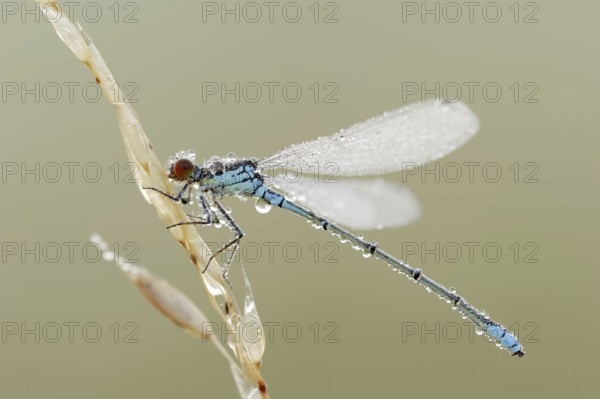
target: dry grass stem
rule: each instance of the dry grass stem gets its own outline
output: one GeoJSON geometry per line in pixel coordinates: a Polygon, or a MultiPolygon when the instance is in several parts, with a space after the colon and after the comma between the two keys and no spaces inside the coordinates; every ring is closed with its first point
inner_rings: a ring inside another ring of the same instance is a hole
{"type": "MultiPolygon", "coordinates": [[[[154,206],[166,226],[189,220],[179,204],[155,192],[148,192],[140,187],[153,187],[172,194],[172,187],[165,174],[163,165],[156,156],[137,116],[116,83],[108,67],[95,46],[79,24],[71,22],[56,2],[44,0],[35,0],[62,40],[82,63],[89,69],[108,100],[114,107],[128,158],[138,166],[138,184],[145,199],[154,206]]],[[[237,305],[231,289],[223,277],[221,267],[214,259],[206,272],[200,274],[214,307],[227,325],[229,330],[239,332],[231,335],[228,344],[237,359],[239,367],[231,366],[235,381],[242,397],[253,398],[269,398],[266,387],[260,372],[261,359],[265,348],[264,333],[251,291],[249,282],[244,273],[245,289],[245,303],[243,309],[237,305]],[[261,339],[246,340],[238,334],[251,322],[261,339]]],[[[192,315],[195,320],[200,320],[203,316],[199,310],[192,310],[191,301],[172,286],[145,271],[138,274],[136,282],[148,299],[172,320],[186,330],[202,334],[190,324],[192,315]]],[[[198,271],[203,270],[211,253],[194,226],[188,225],[169,230],[175,238],[187,251],[192,262],[198,271]]]]}

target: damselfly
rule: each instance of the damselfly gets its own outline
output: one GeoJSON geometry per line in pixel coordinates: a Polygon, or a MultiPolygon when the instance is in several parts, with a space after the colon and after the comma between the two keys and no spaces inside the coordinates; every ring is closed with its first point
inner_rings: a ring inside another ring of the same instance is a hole
{"type": "MultiPolygon", "coordinates": [[[[175,196],[150,188],[176,201],[189,202],[194,189],[202,212],[196,221],[180,223],[171,227],[187,224],[227,224],[236,237],[210,258],[209,263],[219,253],[229,248],[235,253],[244,234],[218,200],[225,196],[256,197],[258,209],[267,209],[273,206],[286,209],[304,218],[317,227],[329,231],[365,254],[380,259],[396,270],[438,295],[459,312],[474,323],[479,333],[484,333],[499,346],[520,357],[524,355],[523,348],[514,334],[472,306],[452,289],[448,289],[424,275],[420,269],[412,267],[379,248],[378,243],[369,241],[342,228],[338,224],[365,230],[403,225],[415,219],[419,212],[418,203],[406,188],[379,180],[375,181],[342,179],[331,185],[283,176],[271,178],[264,172],[272,168],[315,172],[322,175],[349,176],[376,175],[406,169],[407,165],[420,165],[442,157],[459,147],[477,132],[479,124],[476,116],[465,104],[432,101],[407,106],[352,126],[333,135],[294,145],[263,159],[214,158],[202,164],[196,164],[194,152],[181,152],[171,159],[168,166],[168,177],[185,184],[175,196]],[[279,188],[288,194],[279,193],[274,188],[279,188]]],[[[224,276],[229,265],[226,261],[224,276]]]]}

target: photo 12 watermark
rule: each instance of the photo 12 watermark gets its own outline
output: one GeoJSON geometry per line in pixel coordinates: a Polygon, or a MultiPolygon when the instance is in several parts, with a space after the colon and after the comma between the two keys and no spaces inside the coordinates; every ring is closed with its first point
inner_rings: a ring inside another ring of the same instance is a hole
{"type": "Polygon", "coordinates": [[[540,167],[539,163],[532,161],[499,162],[493,161],[473,161],[453,162],[435,161],[428,163],[412,163],[408,162],[403,165],[402,180],[403,183],[413,182],[424,183],[447,183],[451,184],[464,183],[474,184],[481,183],[493,184],[500,183],[529,184],[536,184],[540,182],[540,167]]]}
{"type": "Polygon", "coordinates": [[[540,103],[539,95],[540,91],[540,85],[534,81],[527,81],[499,82],[495,81],[429,82],[407,81],[409,82],[402,82],[401,88],[403,102],[424,102],[434,99],[441,99],[447,102],[452,103],[460,101],[471,104],[477,102],[491,103],[508,102],[519,104],[536,104],[540,103]]]}
{"type": "MultiPolygon", "coordinates": [[[[60,242],[52,241],[2,241],[0,244],[0,260],[3,265],[26,264],[54,264],[58,263],[79,264],[94,264],[102,260],[105,254],[97,243],[93,242],[65,241],[60,242]]],[[[139,251],[139,245],[135,242],[130,241],[123,243],[115,242],[106,249],[114,255],[114,258],[125,257],[127,263],[140,263],[135,257],[139,251]]]]}
{"type": "MultiPolygon", "coordinates": [[[[481,331],[470,321],[458,322],[447,322],[403,321],[401,324],[401,342],[404,343],[458,343],[462,342],[471,343],[476,342],[476,336],[482,336],[482,338],[490,342],[494,342],[481,331]]],[[[527,322],[514,322],[507,329],[519,337],[519,341],[523,344],[535,344],[539,343],[539,324],[534,322],[529,321],[527,322]]]]}
{"type": "Polygon", "coordinates": [[[0,19],[4,24],[9,23],[38,23],[43,22],[58,23],[61,19],[65,18],[72,22],[76,21],[88,23],[99,23],[103,21],[131,24],[140,22],[140,3],[131,1],[120,2],[110,1],[105,2],[87,1],[66,1],[54,2],[42,5],[33,1],[3,1],[0,5],[0,19]]]}
{"type": "Polygon", "coordinates": [[[284,262],[290,264],[294,264],[304,262],[309,262],[317,264],[335,264],[339,263],[338,254],[340,250],[341,242],[315,242],[304,244],[293,241],[282,242],[272,241],[259,242],[246,240],[242,240],[239,245],[235,250],[231,247],[223,250],[229,242],[206,242],[206,247],[210,252],[210,254],[217,254],[217,260],[222,263],[235,262],[243,262],[253,264],[274,264],[284,262]]]}
{"type": "Polygon", "coordinates": [[[445,2],[424,2],[406,1],[401,3],[402,11],[401,19],[403,23],[444,23],[448,24],[467,23],[483,23],[494,24],[505,22],[516,24],[536,24],[540,22],[540,5],[536,2],[519,2],[471,1],[457,2],[453,1],[445,2]]]}
{"type": "Polygon", "coordinates": [[[201,17],[202,23],[234,23],[238,24],[279,23],[295,24],[303,22],[310,22],[316,24],[339,24],[340,6],[339,2],[318,2],[272,1],[256,2],[252,1],[242,2],[238,1],[232,2],[225,2],[203,1],[201,5],[201,17]]]}
{"type": "Polygon", "coordinates": [[[232,330],[223,322],[206,322],[202,324],[203,337],[203,341],[207,342],[210,336],[216,337],[223,343],[244,341],[248,343],[257,343],[263,340],[268,343],[287,343],[291,344],[304,343],[327,344],[336,344],[340,342],[339,334],[340,330],[339,323],[332,321],[299,322],[295,321],[275,322],[263,322],[259,324],[255,322],[243,323],[239,323],[237,330],[232,330]]]}
{"type": "Polygon", "coordinates": [[[248,82],[230,81],[226,82],[222,81],[204,81],[201,85],[202,96],[201,97],[203,103],[249,103],[253,104],[258,103],[284,103],[293,104],[301,102],[311,102],[317,104],[336,104],[340,102],[339,97],[340,85],[335,82],[319,82],[301,83],[293,81],[282,82],[276,81],[263,81],[259,82],[255,81],[248,82]]]}
{"type": "Polygon", "coordinates": [[[139,343],[139,334],[140,328],[138,323],[129,321],[125,322],[102,322],[88,321],[84,322],[76,321],[34,321],[0,321],[1,343],[5,344],[22,343],[20,344],[32,343],[39,344],[44,343],[48,344],[65,343],[81,343],[90,344],[107,342],[121,344],[139,343]]]}
{"type": "Polygon", "coordinates": [[[514,242],[480,241],[442,242],[438,241],[430,242],[403,241],[401,245],[400,257],[407,262],[417,262],[430,264],[434,263],[439,264],[495,264],[502,261],[507,261],[517,264],[536,264],[540,262],[540,244],[534,241],[514,242]]]}
{"type": "Polygon", "coordinates": [[[62,161],[32,162],[2,161],[0,165],[0,178],[2,184],[65,184],[77,184],[81,183],[92,184],[103,182],[110,182],[118,184],[123,183],[129,184],[138,182],[139,165],[131,162],[115,162],[108,164],[102,162],[88,161],[84,162],[78,161],[62,161]]]}
{"type": "MultiPolygon", "coordinates": [[[[90,82],[84,83],[72,81],[57,82],[23,81],[4,81],[0,83],[0,97],[3,104],[14,103],[34,103],[38,104],[43,103],[53,104],[62,103],[71,103],[80,102],[94,104],[99,102],[103,97],[103,92],[99,85],[95,82],[90,82]]],[[[138,95],[140,90],[139,85],[135,82],[127,82],[120,84],[117,82],[109,86],[110,95],[114,103],[119,103],[125,100],[130,103],[139,103],[138,95]],[[124,98],[120,97],[121,92],[124,98]]]]}

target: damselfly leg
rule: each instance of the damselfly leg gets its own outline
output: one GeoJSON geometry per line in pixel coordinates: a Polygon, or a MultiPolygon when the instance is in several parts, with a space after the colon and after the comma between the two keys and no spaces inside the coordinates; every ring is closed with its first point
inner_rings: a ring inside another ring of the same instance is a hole
{"type": "MultiPolygon", "coordinates": [[[[211,196],[211,202],[216,209],[211,210],[205,195],[202,193],[198,193],[198,201],[203,214],[202,216],[188,215],[190,217],[200,219],[195,221],[182,222],[168,226],[167,229],[185,225],[203,225],[218,224],[223,221],[234,234],[234,239],[220,248],[219,250],[212,254],[202,272],[203,274],[208,268],[212,260],[232,247],[231,255],[223,262],[223,278],[231,285],[227,277],[230,265],[239,249],[240,242],[244,235],[244,233],[227,212],[222,205],[211,196]],[[214,218],[212,215],[214,211],[214,218]]],[[[184,204],[190,203],[190,198],[192,189],[190,185],[186,184],[175,197],[155,188],[143,187],[145,189],[155,191],[163,195],[176,202],[180,202],[184,204]],[[186,190],[188,192],[187,201],[183,196],[186,190]]]]}
{"type": "MultiPolygon", "coordinates": [[[[202,210],[203,214],[202,216],[199,216],[187,214],[188,216],[200,220],[188,222],[182,222],[168,226],[167,229],[179,226],[186,225],[194,225],[198,224],[203,225],[209,225],[215,223],[220,223],[216,214],[214,220],[211,215],[212,213],[209,207],[206,199],[204,195],[199,194],[199,204],[202,210]]],[[[188,200],[184,202],[183,199],[181,202],[184,204],[190,204],[189,195],[188,196],[188,200]]]]}
{"type": "Polygon", "coordinates": [[[234,234],[235,238],[210,257],[203,271],[204,273],[208,268],[211,261],[217,256],[225,251],[232,246],[232,252],[228,259],[225,260],[223,267],[223,275],[227,281],[227,278],[229,267],[237,252],[239,248],[240,242],[244,235],[244,233],[227,212],[217,200],[213,200],[218,212],[224,219],[225,223],[228,227],[234,234]]]}

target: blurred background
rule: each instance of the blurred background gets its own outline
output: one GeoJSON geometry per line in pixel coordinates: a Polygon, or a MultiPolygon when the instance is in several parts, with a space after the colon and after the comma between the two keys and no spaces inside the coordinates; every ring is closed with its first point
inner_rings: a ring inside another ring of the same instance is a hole
{"type": "MultiPolygon", "coordinates": [[[[402,395],[500,398],[510,396],[597,398],[598,307],[596,239],[598,235],[597,93],[600,82],[596,16],[600,10],[595,2],[476,2],[472,3],[359,1],[246,3],[177,1],[173,2],[72,2],[68,12],[88,32],[132,102],[158,155],[166,161],[177,150],[194,148],[200,159],[235,151],[240,156],[264,157],[292,143],[322,136],[388,110],[437,96],[466,101],[481,119],[480,133],[465,146],[423,171],[385,176],[391,181],[405,182],[421,201],[423,218],[407,228],[366,232],[366,236],[449,287],[454,286],[468,301],[517,333],[528,355],[518,360],[486,342],[450,307],[373,259],[367,259],[293,215],[277,210],[261,216],[250,201],[223,200],[246,233],[242,256],[268,336],[263,371],[273,398],[398,396],[402,395]]],[[[217,321],[189,257],[171,237],[133,183],[113,109],[100,95],[88,71],[78,62],[31,3],[3,2],[0,29],[2,101],[0,105],[2,178],[0,296],[2,396],[63,398],[146,397],[238,397],[227,364],[214,348],[183,333],[152,308],[115,266],[99,260],[88,240],[97,231],[122,255],[139,262],[186,292],[210,316],[217,321]]],[[[223,230],[204,228],[201,235],[209,242],[222,242],[227,236],[223,230]]],[[[241,290],[239,267],[232,265],[232,282],[241,290]]]]}

